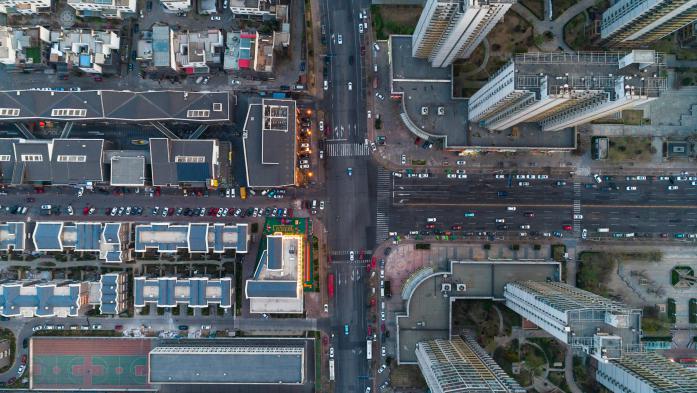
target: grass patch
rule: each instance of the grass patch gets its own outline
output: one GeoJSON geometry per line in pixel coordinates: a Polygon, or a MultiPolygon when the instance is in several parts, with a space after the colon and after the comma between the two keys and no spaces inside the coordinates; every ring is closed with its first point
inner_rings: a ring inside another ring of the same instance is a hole
{"type": "Polygon", "coordinates": [[[569,8],[577,2],[577,0],[552,0],[552,20],[557,18],[569,8]]]}
{"type": "Polygon", "coordinates": [[[371,5],[372,25],[378,40],[385,40],[392,34],[409,35],[413,33],[421,13],[422,7],[417,6],[395,5],[371,5]]]}
{"type": "Polygon", "coordinates": [[[563,372],[550,372],[548,375],[548,380],[563,391],[567,393],[571,393],[571,389],[569,387],[566,382],[565,375],[563,372]]]}
{"type": "Polygon", "coordinates": [[[543,0],[521,0],[520,3],[522,5],[526,8],[532,13],[540,20],[544,20],[544,5],[543,0]]]}
{"type": "Polygon", "coordinates": [[[235,280],[235,315],[241,315],[242,299],[242,287],[243,283],[242,272],[242,266],[241,262],[236,262],[235,265],[235,274],[234,272],[235,280]]]}
{"type": "Polygon", "coordinates": [[[390,375],[393,387],[397,389],[412,389],[420,391],[425,391],[428,387],[417,365],[402,365],[396,366],[396,364],[391,368],[390,375]]]}
{"type": "Polygon", "coordinates": [[[641,110],[623,110],[622,113],[623,124],[628,125],[636,125],[640,126],[650,123],[650,119],[645,119],[643,116],[644,112],[641,110]]]}
{"type": "Polygon", "coordinates": [[[576,284],[578,288],[583,289],[602,296],[608,296],[608,289],[606,283],[611,273],[614,269],[617,263],[628,261],[639,261],[656,262],[662,260],[662,253],[659,251],[644,253],[618,253],[584,252],[579,255],[579,261],[576,284]]]}
{"type": "Polygon", "coordinates": [[[553,363],[559,362],[563,363],[565,355],[566,348],[556,340],[551,338],[532,337],[534,338],[528,338],[528,341],[533,342],[539,345],[542,349],[550,363],[549,367],[553,367],[553,363]]]}
{"type": "Polygon", "coordinates": [[[671,324],[669,319],[666,314],[660,313],[657,307],[648,306],[643,308],[641,326],[644,333],[644,337],[652,336],[653,337],[661,337],[670,336],[671,324]]]}
{"type": "Polygon", "coordinates": [[[613,138],[609,138],[609,146],[608,159],[612,161],[630,161],[634,162],[641,161],[651,161],[652,155],[656,153],[655,149],[652,147],[651,138],[645,137],[615,137],[613,138]]]}

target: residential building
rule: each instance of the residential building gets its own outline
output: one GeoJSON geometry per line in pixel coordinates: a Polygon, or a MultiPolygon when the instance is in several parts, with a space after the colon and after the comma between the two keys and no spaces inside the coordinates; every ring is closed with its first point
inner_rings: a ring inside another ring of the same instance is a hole
{"type": "Polygon", "coordinates": [[[231,121],[229,92],[152,91],[134,92],[130,91],[114,90],[51,91],[43,90],[11,90],[9,91],[0,91],[0,122],[16,122],[24,120],[39,120],[78,121],[82,122],[105,121],[133,122],[152,121],[162,130],[161,121],[175,121],[191,123],[215,123],[231,121]]]}
{"type": "Polygon", "coordinates": [[[264,338],[254,339],[243,338],[239,339],[220,339],[196,342],[184,340],[177,342],[168,342],[153,348],[148,357],[149,372],[147,381],[152,384],[246,384],[299,385],[305,382],[307,356],[305,340],[264,338]]]}
{"type": "MultiPolygon", "coordinates": [[[[0,138],[0,169],[0,183],[16,185],[25,184],[77,185],[91,186],[104,180],[102,162],[104,139],[64,139],[42,140],[27,140],[16,138],[0,138]]],[[[51,112],[58,117],[63,112],[76,111],[80,109],[56,109],[51,112]]],[[[71,105],[66,101],[62,105],[71,105]]]]}
{"type": "Polygon", "coordinates": [[[225,277],[218,279],[210,279],[206,277],[196,277],[180,279],[175,277],[162,277],[156,278],[134,277],[134,306],[140,308],[152,303],[158,307],[177,307],[180,303],[193,308],[204,308],[214,304],[224,308],[230,308],[232,304],[232,286],[230,277],[225,277]]]}
{"type": "Polygon", "coordinates": [[[25,15],[30,15],[40,13],[47,13],[51,11],[51,0],[0,0],[0,13],[5,14],[10,14],[15,13],[25,15]]]}
{"type": "Polygon", "coordinates": [[[697,393],[697,370],[686,367],[674,362],[655,352],[625,352],[619,358],[597,362],[595,376],[597,381],[611,392],[616,393],[638,392],[643,393],[697,393]]]}
{"type": "Polygon", "coordinates": [[[67,69],[79,69],[84,72],[94,74],[100,74],[109,69],[113,72],[118,71],[119,59],[120,38],[114,31],[76,30],[61,30],[59,31],[51,31],[50,35],[51,47],[49,58],[50,63],[67,65],[67,69]]]}
{"type": "Polygon", "coordinates": [[[634,50],[628,53],[614,52],[543,53],[518,54],[490,78],[488,82],[468,100],[468,120],[491,130],[503,130],[521,123],[538,122],[544,131],[556,131],[586,123],[655,100],[666,88],[666,78],[661,76],[660,69],[663,65],[663,55],[651,50],[634,50]]]}
{"type": "Polygon", "coordinates": [[[237,253],[248,253],[249,233],[247,224],[226,225],[222,223],[193,223],[178,225],[166,223],[136,224],[135,233],[135,252],[145,252],[152,250],[161,253],[175,253],[180,250],[184,250],[190,253],[223,253],[227,250],[233,250],[237,253]]]}
{"type": "Polygon", "coordinates": [[[243,129],[243,142],[247,183],[249,187],[256,188],[283,187],[296,185],[296,133],[298,126],[298,118],[295,100],[262,99],[261,103],[250,104],[243,129]]]}
{"type": "MultiPolygon", "coordinates": [[[[149,143],[151,164],[152,184],[156,186],[177,186],[200,187],[217,187],[220,170],[219,144],[218,140],[177,140],[165,138],[151,138],[149,143]]],[[[197,111],[205,113],[192,113],[192,116],[207,116],[206,111],[197,111]]]]}
{"type": "Polygon", "coordinates": [[[101,314],[112,314],[117,315],[128,309],[127,298],[128,300],[127,273],[123,272],[118,273],[112,273],[102,274],[98,283],[99,293],[99,304],[101,314]]]}
{"type": "Polygon", "coordinates": [[[455,336],[448,340],[440,339],[418,342],[416,349],[416,355],[419,367],[431,393],[463,393],[468,392],[489,393],[523,393],[527,391],[519,385],[516,381],[505,373],[472,337],[466,336],[461,337],[455,336]]]}
{"type": "Polygon", "coordinates": [[[260,72],[273,72],[274,52],[275,48],[279,45],[283,45],[282,40],[277,39],[277,33],[275,32],[271,35],[262,35],[257,32],[252,33],[238,32],[227,32],[225,52],[223,58],[223,69],[228,71],[249,70],[260,72]]]}
{"type": "Polygon", "coordinates": [[[230,8],[233,14],[237,15],[252,16],[261,16],[265,17],[274,16],[276,12],[277,0],[230,0],[230,8]]]}
{"type": "Polygon", "coordinates": [[[168,25],[152,25],[152,31],[143,31],[143,38],[138,41],[136,49],[137,55],[137,60],[144,62],[154,71],[163,72],[177,71],[177,65],[175,57],[175,52],[173,48],[174,42],[174,32],[168,25]]]}
{"type": "Polygon", "coordinates": [[[600,28],[600,33],[603,45],[613,47],[636,47],[643,46],[662,38],[683,27],[697,20],[697,0],[618,0],[603,13],[600,28]]]}
{"type": "Polygon", "coordinates": [[[187,31],[174,33],[172,46],[176,63],[177,70],[190,74],[195,74],[210,73],[210,66],[220,66],[222,62],[222,55],[224,51],[224,46],[223,35],[221,31],[216,29],[211,29],[206,31],[194,32],[187,31]]]}
{"type": "Polygon", "coordinates": [[[43,55],[45,46],[50,42],[50,35],[49,30],[41,26],[20,28],[3,26],[0,26],[0,63],[6,66],[14,66],[27,68],[46,64],[46,60],[43,55]]]}
{"type": "Polygon", "coordinates": [[[303,267],[309,256],[309,251],[306,246],[304,236],[276,233],[266,237],[266,248],[262,253],[252,279],[246,280],[245,293],[250,302],[250,313],[276,313],[287,314],[303,312],[303,267]]]}
{"type": "Polygon", "coordinates": [[[80,222],[72,224],[58,221],[44,222],[35,222],[32,237],[35,252],[58,252],[71,249],[77,252],[91,252],[99,255],[99,259],[109,263],[118,263],[132,259],[130,248],[130,223],[116,223],[80,222]]]}
{"type": "Polygon", "coordinates": [[[22,222],[8,222],[0,224],[0,251],[4,251],[8,252],[13,251],[25,251],[26,223],[22,222]]]}
{"type": "Polygon", "coordinates": [[[433,67],[446,67],[452,64],[455,60],[469,57],[494,26],[501,20],[508,9],[514,4],[516,0],[427,0],[412,37],[412,57],[429,59],[433,67]]]}
{"type": "Polygon", "coordinates": [[[190,11],[192,9],[191,0],[160,0],[160,2],[163,6],[165,12],[169,12],[173,13],[184,12],[190,11]]]}
{"type": "Polygon", "coordinates": [[[11,351],[10,340],[6,339],[0,339],[0,369],[1,369],[11,364],[10,362],[11,358],[11,351]]]}
{"type": "Polygon", "coordinates": [[[637,350],[640,344],[641,324],[642,311],[577,288],[565,283],[555,282],[521,281],[506,283],[504,291],[506,306],[565,344],[581,349],[585,352],[602,358],[607,351],[637,350]]]}
{"type": "Polygon", "coordinates": [[[74,8],[79,17],[123,18],[127,14],[136,14],[136,0],[68,0],[68,5],[74,8]]]}
{"type": "Polygon", "coordinates": [[[86,310],[88,303],[88,295],[89,284],[85,282],[63,281],[23,280],[19,281],[11,281],[0,284],[0,315],[7,317],[35,317],[76,317],[86,310]]]}

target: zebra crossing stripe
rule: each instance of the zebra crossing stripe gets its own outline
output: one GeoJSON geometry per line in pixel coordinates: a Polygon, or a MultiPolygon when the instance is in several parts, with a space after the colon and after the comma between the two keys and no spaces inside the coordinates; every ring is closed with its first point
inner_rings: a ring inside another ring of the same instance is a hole
{"type": "Polygon", "coordinates": [[[364,144],[350,143],[337,143],[333,144],[327,144],[327,155],[330,157],[339,157],[362,156],[370,156],[370,146],[364,144]]]}

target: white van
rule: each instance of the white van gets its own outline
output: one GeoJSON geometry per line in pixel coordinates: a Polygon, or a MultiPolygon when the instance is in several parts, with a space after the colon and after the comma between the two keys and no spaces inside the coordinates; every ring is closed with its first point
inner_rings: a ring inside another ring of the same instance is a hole
{"type": "Polygon", "coordinates": [[[600,233],[605,233],[609,232],[609,228],[599,228],[598,231],[600,233]]]}

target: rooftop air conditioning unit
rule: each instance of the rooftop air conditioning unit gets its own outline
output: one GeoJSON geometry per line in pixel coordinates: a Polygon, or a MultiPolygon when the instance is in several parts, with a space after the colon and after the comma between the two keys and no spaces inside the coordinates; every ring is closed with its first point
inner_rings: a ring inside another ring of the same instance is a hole
{"type": "Polygon", "coordinates": [[[456,290],[459,292],[465,292],[466,290],[466,284],[463,284],[461,283],[456,285],[456,290]]]}
{"type": "Polygon", "coordinates": [[[442,283],[441,286],[441,291],[443,292],[447,292],[451,291],[451,284],[449,283],[442,283]]]}
{"type": "Polygon", "coordinates": [[[427,116],[429,112],[428,107],[424,106],[422,107],[421,108],[421,114],[425,116],[426,114],[427,116]]]}
{"type": "Polygon", "coordinates": [[[445,113],[445,108],[443,106],[439,106],[437,110],[437,114],[440,116],[443,116],[445,113]]]}

